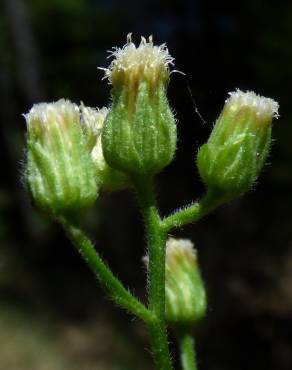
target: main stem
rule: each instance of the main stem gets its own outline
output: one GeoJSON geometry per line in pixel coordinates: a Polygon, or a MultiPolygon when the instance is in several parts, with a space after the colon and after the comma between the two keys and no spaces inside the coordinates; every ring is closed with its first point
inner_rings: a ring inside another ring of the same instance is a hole
{"type": "Polygon", "coordinates": [[[193,338],[190,334],[186,333],[182,335],[181,335],[179,339],[180,343],[180,350],[181,362],[182,370],[197,370],[196,360],[196,356],[194,346],[194,340],[193,338]]]}
{"type": "Polygon", "coordinates": [[[166,232],[162,229],[161,220],[157,208],[156,201],[153,189],[152,179],[144,179],[135,179],[135,185],[144,220],[147,239],[149,264],[148,267],[148,290],[149,310],[155,315],[156,319],[147,324],[150,335],[151,343],[154,358],[157,369],[162,370],[172,370],[165,320],[165,256],[166,232]]]}

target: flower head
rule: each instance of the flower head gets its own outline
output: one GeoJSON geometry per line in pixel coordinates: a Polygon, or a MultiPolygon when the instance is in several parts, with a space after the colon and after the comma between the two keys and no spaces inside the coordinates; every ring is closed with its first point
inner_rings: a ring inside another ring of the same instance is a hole
{"type": "MultiPolygon", "coordinates": [[[[204,317],[207,306],[207,299],[203,281],[202,280],[198,263],[197,253],[192,242],[188,239],[176,239],[171,237],[167,240],[166,245],[165,276],[165,316],[167,323],[177,328],[189,327],[204,317]]],[[[148,269],[149,260],[148,255],[143,259],[148,269]]]]}
{"type": "Polygon", "coordinates": [[[199,172],[203,180],[207,186],[210,194],[216,194],[217,198],[227,201],[239,196],[250,189],[255,182],[265,162],[270,149],[272,120],[279,117],[278,111],[279,107],[278,103],[272,99],[260,96],[251,91],[243,92],[237,89],[235,92],[230,93],[223,109],[215,125],[207,143],[202,146],[199,151],[197,161],[199,172]]]}
{"type": "Polygon", "coordinates": [[[62,99],[53,103],[43,103],[34,105],[28,113],[24,115],[27,123],[27,152],[25,178],[35,204],[44,211],[54,216],[67,215],[75,215],[85,208],[91,205],[96,199],[98,192],[97,178],[89,147],[80,123],[80,111],[77,105],[67,100],[62,99]]]}
{"type": "Polygon", "coordinates": [[[173,158],[176,147],[176,123],[165,93],[170,72],[168,67],[173,64],[173,59],[169,54],[166,44],[155,46],[151,37],[147,40],[142,37],[140,44],[136,46],[129,35],[126,45],[121,48],[115,48],[111,54],[114,58],[109,67],[105,71],[105,75],[113,86],[111,91],[112,97],[112,106],[106,118],[102,138],[103,153],[107,162],[111,167],[129,174],[137,174],[145,176],[152,176],[162,170],[173,158]]]}

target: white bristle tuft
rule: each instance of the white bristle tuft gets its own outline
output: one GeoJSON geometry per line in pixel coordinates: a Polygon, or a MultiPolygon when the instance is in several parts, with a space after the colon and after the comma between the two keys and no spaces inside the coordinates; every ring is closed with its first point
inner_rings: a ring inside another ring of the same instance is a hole
{"type": "Polygon", "coordinates": [[[270,118],[279,118],[279,114],[278,112],[279,108],[279,104],[275,100],[258,95],[252,91],[248,91],[244,92],[238,89],[235,91],[229,93],[229,97],[226,101],[227,106],[228,104],[229,109],[236,110],[243,107],[247,107],[255,109],[257,115],[263,119],[270,118]]]}

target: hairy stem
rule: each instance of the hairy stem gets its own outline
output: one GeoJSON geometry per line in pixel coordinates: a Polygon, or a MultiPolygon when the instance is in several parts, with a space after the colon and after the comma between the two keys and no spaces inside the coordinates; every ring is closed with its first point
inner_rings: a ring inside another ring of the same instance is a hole
{"type": "Polygon", "coordinates": [[[87,237],[82,230],[73,224],[71,224],[68,220],[62,219],[60,222],[64,228],[67,235],[75,247],[96,276],[104,290],[110,295],[114,302],[143,320],[147,323],[152,321],[154,316],[138,299],[133,296],[113,274],[109,268],[98,254],[90,240],[87,237]]]}
{"type": "Polygon", "coordinates": [[[148,327],[151,339],[152,350],[157,369],[162,370],[171,370],[172,368],[166,330],[165,317],[165,255],[166,233],[162,228],[160,216],[159,216],[153,189],[152,179],[144,179],[135,179],[135,185],[144,221],[147,240],[149,264],[148,269],[148,292],[149,308],[156,318],[148,327]]]}
{"type": "Polygon", "coordinates": [[[196,356],[194,346],[194,341],[193,337],[189,334],[185,334],[181,335],[179,339],[180,350],[180,354],[182,370],[197,370],[196,360],[196,356]]]}
{"type": "Polygon", "coordinates": [[[167,334],[166,329],[164,321],[156,319],[151,321],[147,326],[150,337],[150,341],[151,345],[152,353],[156,369],[159,370],[172,370],[171,358],[170,355],[167,334]]]}
{"type": "Polygon", "coordinates": [[[204,216],[212,211],[224,202],[221,198],[212,194],[208,193],[204,196],[200,202],[195,202],[190,205],[180,209],[174,213],[167,217],[162,220],[162,230],[167,233],[174,228],[179,228],[187,224],[194,223],[196,222],[204,216]]]}

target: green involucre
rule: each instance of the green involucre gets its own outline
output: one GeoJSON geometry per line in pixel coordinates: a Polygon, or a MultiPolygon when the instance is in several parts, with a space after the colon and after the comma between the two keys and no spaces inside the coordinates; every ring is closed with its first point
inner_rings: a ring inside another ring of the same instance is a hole
{"type": "Polygon", "coordinates": [[[54,216],[65,215],[72,215],[91,205],[95,200],[98,194],[98,184],[94,165],[81,128],[78,122],[69,122],[65,129],[56,122],[52,121],[48,130],[41,130],[37,133],[33,130],[28,130],[26,168],[25,175],[28,186],[35,204],[44,211],[49,213],[54,216]]]}
{"type": "Polygon", "coordinates": [[[102,146],[105,159],[111,167],[131,174],[152,175],[158,172],[170,163],[174,155],[176,147],[176,125],[175,120],[168,103],[164,84],[160,83],[155,89],[151,88],[146,81],[140,81],[137,87],[137,91],[127,91],[126,86],[121,89],[114,88],[112,92],[113,102],[111,109],[106,118],[105,124],[102,135],[102,146]]]}

